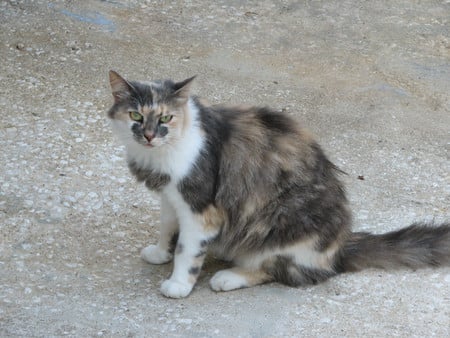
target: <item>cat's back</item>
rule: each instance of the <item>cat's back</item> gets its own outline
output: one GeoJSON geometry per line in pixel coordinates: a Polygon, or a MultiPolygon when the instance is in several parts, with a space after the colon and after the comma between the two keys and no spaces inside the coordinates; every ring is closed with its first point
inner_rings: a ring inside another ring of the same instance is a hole
{"type": "Polygon", "coordinates": [[[215,105],[207,106],[209,113],[217,118],[225,120],[235,127],[243,126],[262,129],[266,129],[266,131],[272,131],[285,134],[288,133],[294,133],[298,131],[299,124],[297,120],[291,116],[283,112],[277,111],[265,106],[239,105],[228,105],[219,104],[215,105]]]}
{"type": "Polygon", "coordinates": [[[262,189],[277,189],[281,186],[289,186],[293,184],[306,184],[320,174],[317,168],[325,170],[333,176],[334,167],[327,159],[320,147],[309,132],[303,128],[295,118],[283,112],[276,111],[266,107],[214,105],[203,108],[202,119],[203,127],[209,139],[210,149],[209,154],[216,159],[220,180],[223,184],[228,186],[227,190],[239,187],[248,187],[248,191],[262,189]]]}
{"type": "Polygon", "coordinates": [[[240,105],[225,105],[221,104],[213,105],[207,105],[202,102],[202,108],[200,113],[203,129],[208,133],[222,134],[221,141],[224,143],[230,143],[250,142],[262,145],[270,146],[275,146],[275,143],[285,143],[286,145],[290,143],[297,148],[302,144],[307,147],[314,142],[312,135],[305,129],[300,124],[294,117],[283,112],[277,111],[270,108],[262,106],[240,105]]]}

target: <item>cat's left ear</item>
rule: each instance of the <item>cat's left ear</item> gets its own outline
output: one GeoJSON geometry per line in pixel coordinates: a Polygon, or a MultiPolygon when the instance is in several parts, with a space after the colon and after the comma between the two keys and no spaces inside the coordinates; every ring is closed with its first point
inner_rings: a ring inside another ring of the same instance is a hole
{"type": "Polygon", "coordinates": [[[122,101],[130,96],[132,89],[132,88],[131,84],[122,77],[116,72],[110,69],[109,74],[109,78],[113,96],[116,104],[117,103],[121,101],[122,101]]]}
{"type": "Polygon", "coordinates": [[[180,100],[185,101],[189,98],[190,92],[192,85],[193,81],[196,77],[196,75],[180,82],[175,83],[173,89],[174,87],[175,92],[173,93],[173,97],[180,100]]]}

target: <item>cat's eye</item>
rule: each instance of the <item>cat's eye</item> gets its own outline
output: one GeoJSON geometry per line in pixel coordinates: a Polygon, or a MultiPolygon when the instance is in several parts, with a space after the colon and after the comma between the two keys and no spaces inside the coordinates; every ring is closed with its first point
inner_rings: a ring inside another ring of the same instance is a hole
{"type": "Polygon", "coordinates": [[[159,120],[160,122],[161,123],[166,123],[170,122],[173,116],[174,115],[163,115],[165,116],[161,116],[159,120]]]}
{"type": "Polygon", "coordinates": [[[130,111],[129,114],[131,119],[138,122],[142,122],[143,120],[143,116],[139,113],[135,111],[130,111]]]}

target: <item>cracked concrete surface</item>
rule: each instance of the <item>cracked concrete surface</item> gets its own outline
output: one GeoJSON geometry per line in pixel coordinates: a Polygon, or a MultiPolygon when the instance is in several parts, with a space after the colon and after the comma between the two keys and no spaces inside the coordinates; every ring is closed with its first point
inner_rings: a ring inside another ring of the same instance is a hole
{"type": "Polygon", "coordinates": [[[179,80],[198,73],[195,92],[215,103],[220,102],[268,105],[294,115],[313,131],[331,159],[349,174],[345,179],[355,218],[355,228],[379,233],[405,226],[416,220],[444,220],[450,218],[449,134],[450,118],[450,3],[446,1],[271,1],[145,1],[95,0],[77,1],[0,1],[0,158],[0,336],[66,336],[193,337],[355,336],[450,337],[450,268],[391,271],[372,270],[338,276],[319,286],[295,289],[273,284],[226,293],[213,293],[207,283],[221,263],[209,260],[192,295],[182,300],[165,299],[159,292],[159,284],[170,274],[170,265],[152,267],[139,259],[139,250],[157,239],[158,202],[127,173],[123,149],[112,136],[105,113],[112,100],[107,79],[109,68],[134,79],[171,78],[179,80]]]}

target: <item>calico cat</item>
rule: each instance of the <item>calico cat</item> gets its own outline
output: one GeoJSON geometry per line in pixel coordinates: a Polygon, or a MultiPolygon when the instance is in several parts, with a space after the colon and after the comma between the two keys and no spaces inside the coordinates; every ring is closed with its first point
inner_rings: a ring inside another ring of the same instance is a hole
{"type": "Polygon", "coordinates": [[[166,297],[179,298],[188,296],[196,282],[207,252],[232,262],[235,267],[217,272],[209,283],[214,291],[226,291],[274,281],[293,286],[319,283],[341,272],[355,271],[369,267],[388,268],[403,266],[415,268],[450,264],[450,223],[439,225],[415,224],[400,230],[380,235],[351,231],[351,214],[343,186],[338,176],[342,172],[329,161],[316,141],[289,116],[266,108],[246,107],[209,106],[189,93],[193,78],[178,82],[170,81],[140,82],[128,81],[113,71],[109,73],[114,103],[108,113],[114,131],[125,144],[128,165],[131,173],[151,190],[158,192],[161,198],[160,238],[157,244],[142,249],[141,257],[151,264],[164,264],[174,259],[173,274],[160,287],[166,297]]]}

